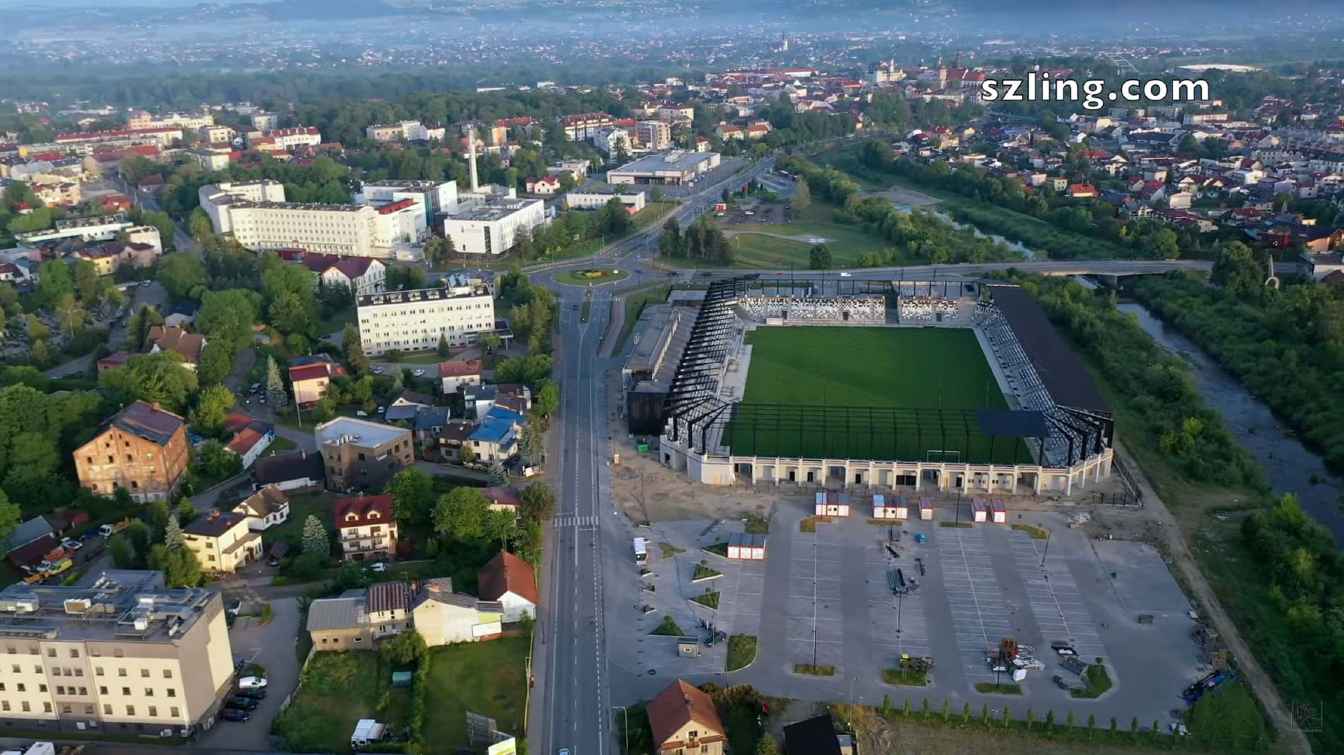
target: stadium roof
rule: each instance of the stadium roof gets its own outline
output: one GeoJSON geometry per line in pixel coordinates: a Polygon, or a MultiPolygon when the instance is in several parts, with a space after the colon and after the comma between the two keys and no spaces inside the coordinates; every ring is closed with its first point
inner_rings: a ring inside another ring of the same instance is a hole
{"type": "Polygon", "coordinates": [[[1056,404],[1066,407],[1110,413],[1110,408],[1100,394],[1090,374],[1077,354],[1060,336],[1038,303],[1019,286],[992,285],[988,287],[995,304],[1003,314],[1056,404]]]}
{"type": "Polygon", "coordinates": [[[988,410],[977,410],[976,415],[978,424],[982,433],[992,437],[1026,437],[1043,438],[1050,434],[1043,413],[1036,411],[988,410]]]}

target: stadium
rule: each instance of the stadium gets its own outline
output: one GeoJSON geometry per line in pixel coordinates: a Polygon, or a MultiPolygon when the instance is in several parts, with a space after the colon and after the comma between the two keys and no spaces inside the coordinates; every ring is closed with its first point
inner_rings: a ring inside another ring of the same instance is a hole
{"type": "Polygon", "coordinates": [[[1079,358],[1059,336],[1037,303],[1019,287],[962,281],[880,281],[816,275],[781,278],[742,276],[713,281],[676,341],[681,351],[656,407],[630,405],[661,430],[659,452],[662,463],[705,484],[763,483],[851,487],[894,487],[1017,494],[1070,493],[1111,474],[1114,418],[1079,358]]]}

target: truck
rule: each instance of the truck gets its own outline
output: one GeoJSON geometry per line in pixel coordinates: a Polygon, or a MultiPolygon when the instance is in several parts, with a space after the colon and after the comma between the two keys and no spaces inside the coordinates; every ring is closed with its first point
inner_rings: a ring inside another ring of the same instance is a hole
{"type": "Polygon", "coordinates": [[[647,559],[647,542],[646,538],[636,536],[633,540],[633,550],[636,563],[644,563],[647,559]]]}
{"type": "Polygon", "coordinates": [[[101,525],[98,531],[100,535],[106,538],[125,529],[130,523],[130,519],[128,518],[114,523],[101,525]]]}

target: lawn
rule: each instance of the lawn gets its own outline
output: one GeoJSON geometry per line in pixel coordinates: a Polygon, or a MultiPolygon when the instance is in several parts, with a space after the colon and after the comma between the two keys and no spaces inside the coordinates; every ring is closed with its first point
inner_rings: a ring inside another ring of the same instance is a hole
{"type": "MultiPolygon", "coordinates": [[[[763,267],[780,267],[778,255],[786,255],[783,267],[787,268],[789,260],[796,266],[804,268],[808,266],[808,251],[814,243],[824,243],[831,252],[835,267],[855,266],[862,255],[885,250],[891,245],[882,239],[865,231],[860,225],[836,223],[833,216],[838,206],[814,197],[812,204],[800,211],[795,211],[792,222],[781,224],[737,224],[725,227],[726,230],[749,234],[769,234],[761,237],[773,241],[784,241],[770,236],[782,236],[797,237],[790,245],[787,241],[775,247],[776,251],[769,258],[770,265],[750,264],[750,251],[747,259],[736,261],[738,266],[763,267]]],[[[768,251],[769,245],[756,247],[768,251]]]]}
{"type": "Polygon", "coordinates": [[[691,599],[695,602],[713,609],[718,609],[720,602],[720,593],[716,591],[710,591],[694,597],[691,599]]]}
{"type": "Polygon", "coordinates": [[[678,203],[673,201],[659,201],[655,202],[647,202],[644,208],[635,214],[632,219],[636,228],[642,228],[660,219],[666,213],[676,207],[678,203]]]}
{"type": "Polygon", "coordinates": [[[743,404],[737,406],[727,432],[734,454],[747,455],[822,458],[927,459],[936,450],[940,459],[1006,463],[1030,461],[1024,444],[1015,439],[993,440],[979,430],[973,409],[1005,410],[1007,406],[974,335],[970,329],[846,327],[763,327],[749,333],[752,352],[743,404]]]}
{"type": "Polygon", "coordinates": [[[523,739],[525,723],[526,659],[530,649],[530,639],[526,637],[507,637],[487,642],[462,644],[431,649],[428,657],[431,664],[428,680],[424,738],[433,752],[451,752],[467,745],[465,713],[470,711],[494,718],[500,730],[523,739]]]}
{"type": "Polygon", "coordinates": [[[756,659],[758,639],[753,635],[731,635],[728,639],[728,644],[726,662],[726,671],[732,671],[743,668],[751,664],[756,659]]]}
{"type": "Polygon", "coordinates": [[[1110,689],[1113,683],[1102,660],[1098,658],[1096,663],[1088,666],[1082,677],[1085,687],[1081,689],[1073,688],[1070,693],[1073,698],[1093,699],[1099,697],[1110,689]]]}
{"type": "Polygon", "coordinates": [[[291,548],[301,544],[304,522],[309,515],[315,515],[329,532],[333,531],[332,520],[332,496],[326,493],[303,493],[290,495],[290,513],[287,520],[266,530],[263,536],[266,545],[282,540],[291,541],[291,548]]]}
{"type": "Polygon", "coordinates": [[[674,636],[678,637],[686,635],[682,629],[671,616],[664,616],[661,622],[651,633],[652,635],[665,636],[674,636]]]}
{"type": "Polygon", "coordinates": [[[366,651],[325,652],[317,654],[304,672],[302,686],[290,706],[273,724],[273,732],[284,738],[289,750],[299,752],[349,752],[349,736],[360,718],[374,718],[388,725],[388,729],[399,732],[409,722],[410,688],[392,689],[390,683],[392,668],[381,661],[377,653],[366,651]]]}

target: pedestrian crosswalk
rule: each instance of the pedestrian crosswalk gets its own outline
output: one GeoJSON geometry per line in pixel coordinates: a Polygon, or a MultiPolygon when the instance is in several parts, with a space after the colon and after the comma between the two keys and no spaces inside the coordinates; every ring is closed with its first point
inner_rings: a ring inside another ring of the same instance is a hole
{"type": "Polygon", "coordinates": [[[598,519],[597,515],[586,516],[564,515],[559,515],[552,518],[552,527],[559,529],[560,528],[575,526],[582,527],[592,527],[597,525],[598,519]]]}

